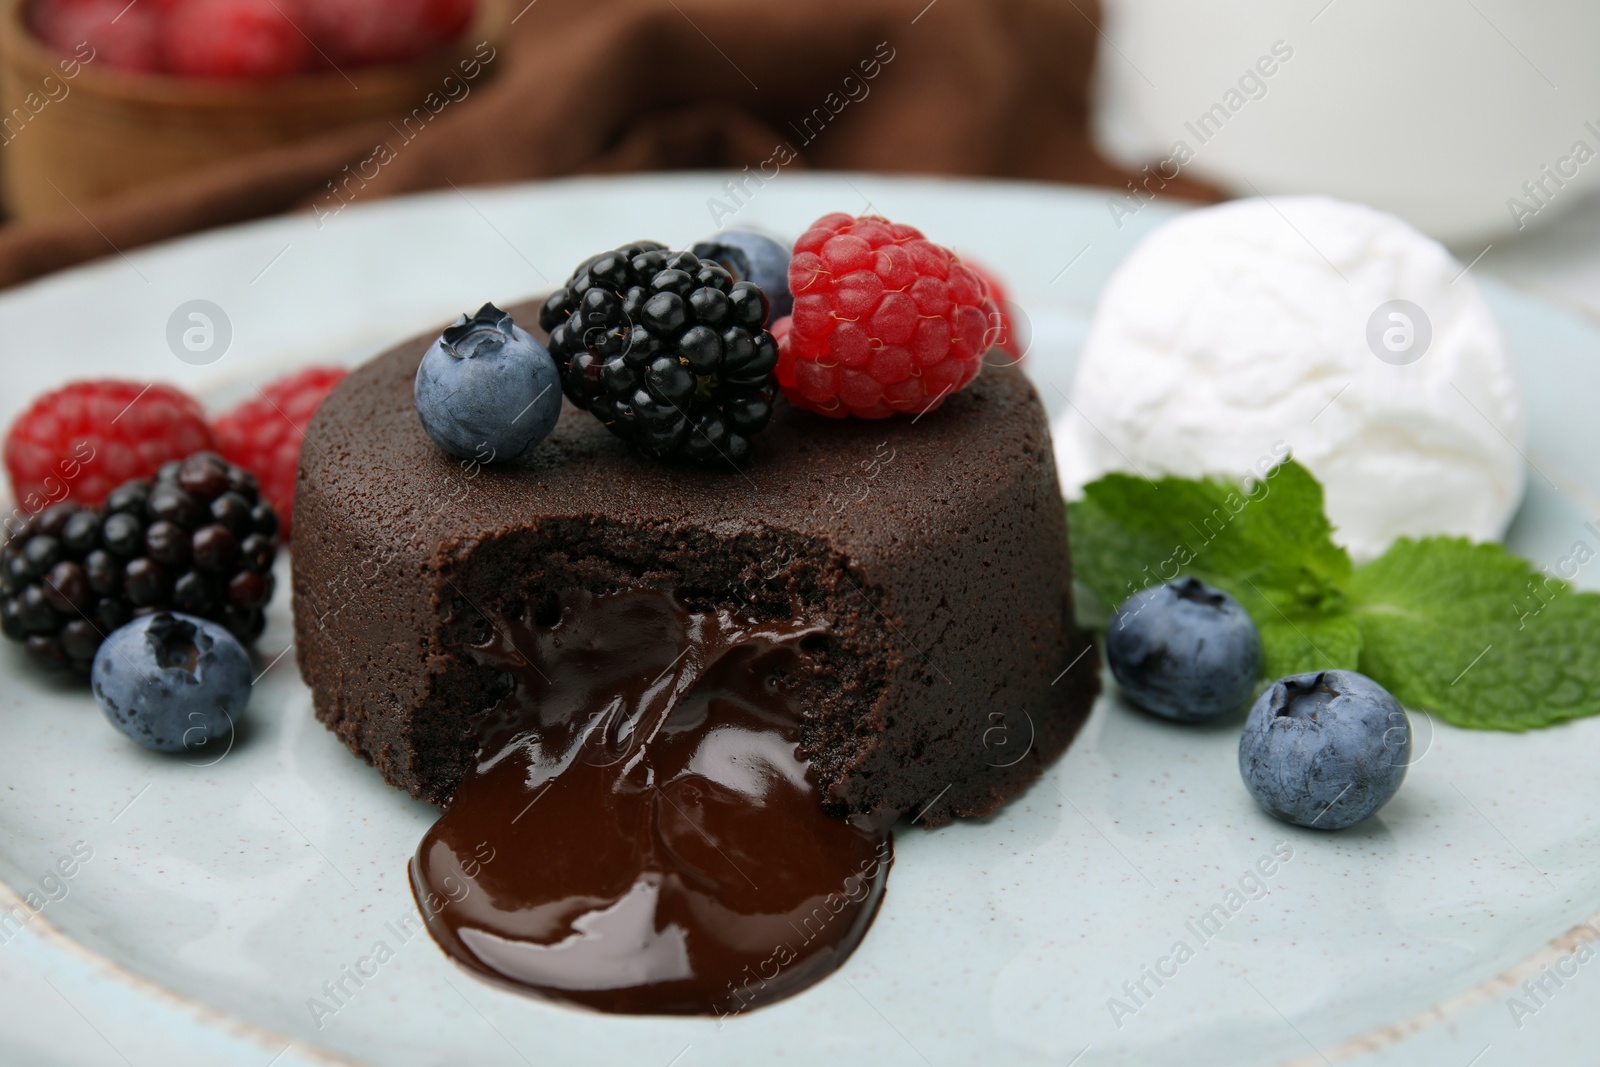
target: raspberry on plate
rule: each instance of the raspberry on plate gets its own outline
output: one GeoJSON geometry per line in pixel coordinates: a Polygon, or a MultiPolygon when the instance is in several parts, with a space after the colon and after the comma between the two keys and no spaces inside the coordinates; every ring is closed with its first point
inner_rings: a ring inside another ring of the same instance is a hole
{"type": "Polygon", "coordinates": [[[797,241],[788,272],[795,309],[780,346],[778,381],[788,399],[798,406],[831,417],[883,418],[898,413],[920,414],[938,406],[945,397],[967,385],[978,373],[999,312],[985,282],[947,248],[927,240],[918,229],[879,217],[834,213],[820,219],[797,241]]]}
{"type": "Polygon", "coordinates": [[[260,390],[259,394],[218,417],[213,425],[218,450],[227,460],[256,474],[260,481],[262,498],[276,510],[281,520],[281,538],[286,541],[290,538],[294,484],[303,434],[318,406],[348,372],[344,368],[310,367],[286,376],[260,390]]]}
{"type": "Polygon", "coordinates": [[[179,75],[221,78],[273,78],[305,71],[313,54],[308,39],[295,24],[300,9],[290,0],[181,0],[166,16],[164,27],[164,51],[166,70],[179,75]]]}
{"type": "Polygon", "coordinates": [[[165,462],[212,448],[212,437],[198,402],[179,390],[165,385],[105,380],[75,382],[40,397],[14,421],[4,442],[4,462],[10,478],[14,502],[24,514],[35,514],[53,503],[69,499],[81,506],[98,506],[117,485],[129,479],[153,476],[165,462]]]}

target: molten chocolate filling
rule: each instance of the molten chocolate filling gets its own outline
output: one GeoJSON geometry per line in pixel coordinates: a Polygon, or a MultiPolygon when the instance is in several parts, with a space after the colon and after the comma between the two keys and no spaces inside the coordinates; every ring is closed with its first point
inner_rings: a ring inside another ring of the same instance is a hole
{"type": "Polygon", "coordinates": [[[638,591],[598,596],[582,593],[501,623],[473,653],[480,663],[507,673],[511,691],[480,718],[478,759],[422,842],[412,865],[412,887],[432,937],[452,956],[475,971],[547,996],[610,1012],[728,1015],[796,993],[835,970],[859,944],[881,901],[890,861],[891,816],[834,818],[824,812],[813,770],[797,753],[801,715],[794,684],[809,661],[802,640],[827,629],[822,621],[763,621],[729,612],[691,612],[670,592],[638,591]]]}

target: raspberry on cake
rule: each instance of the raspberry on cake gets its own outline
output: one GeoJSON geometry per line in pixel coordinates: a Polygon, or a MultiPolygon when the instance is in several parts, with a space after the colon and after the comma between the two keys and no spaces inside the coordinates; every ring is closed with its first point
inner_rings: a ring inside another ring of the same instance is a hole
{"type": "Polygon", "coordinates": [[[1019,309],[1010,301],[1008,290],[997,273],[968,259],[965,265],[980,278],[997,310],[995,316],[991,321],[987,339],[990,346],[997,347],[1014,361],[1021,361],[1027,354],[1027,338],[1018,335],[1015,320],[1019,309]]]}
{"type": "Polygon", "coordinates": [[[975,378],[1001,315],[983,279],[944,247],[927,240],[918,229],[879,217],[834,213],[817,220],[796,243],[788,274],[795,305],[776,371],[785,396],[796,405],[830,417],[885,418],[897,413],[919,414],[931,410],[975,378]]]}

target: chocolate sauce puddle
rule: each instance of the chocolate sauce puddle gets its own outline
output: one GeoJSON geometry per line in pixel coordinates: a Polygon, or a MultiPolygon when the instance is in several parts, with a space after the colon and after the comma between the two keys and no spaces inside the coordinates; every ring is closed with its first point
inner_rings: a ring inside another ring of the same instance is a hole
{"type": "Polygon", "coordinates": [[[505,622],[474,656],[512,678],[512,691],[481,718],[479,758],[422,842],[411,866],[413,891],[432,936],[456,960],[479,973],[550,997],[609,1012],[728,1015],[799,992],[838,968],[860,942],[881,901],[891,856],[891,817],[838,819],[824,813],[812,768],[797,756],[800,710],[789,679],[806,665],[801,640],[826,628],[819,622],[775,622],[690,611],[667,591],[638,591],[599,596],[572,594],[560,604],[505,622]]]}

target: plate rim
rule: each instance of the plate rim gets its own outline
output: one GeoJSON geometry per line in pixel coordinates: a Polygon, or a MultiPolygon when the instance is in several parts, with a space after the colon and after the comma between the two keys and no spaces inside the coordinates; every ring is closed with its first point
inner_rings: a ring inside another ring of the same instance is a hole
{"type": "MultiPolygon", "coordinates": [[[[122,992],[152,999],[181,1013],[195,1026],[251,1041],[265,1054],[293,1052],[308,1062],[333,1067],[369,1067],[368,1063],[285,1034],[180,992],[76,940],[45,913],[31,909],[11,884],[0,876],[0,912],[22,907],[31,917],[23,934],[50,951],[64,953],[91,965],[122,992]]],[[[1471,1011],[1572,950],[1581,931],[1592,935],[1600,925],[1599,909],[1496,974],[1418,1011],[1346,1039],[1308,1056],[1282,1061],[1281,1067],[1305,1067],[1393,1050],[1471,1011]]],[[[98,273],[115,268],[118,255],[139,265],[212,245],[224,245],[243,236],[302,227],[311,216],[304,211],[256,219],[163,240],[122,253],[119,249],[101,258],[31,279],[0,294],[0,307],[22,304],[55,287],[84,282],[98,273]]],[[[1023,179],[997,179],[939,175],[892,175],[855,171],[806,172],[790,176],[798,184],[841,186],[859,193],[851,179],[945,192],[957,196],[1025,189],[1050,198],[1099,200],[1107,193],[1103,188],[1023,179]]],[[[560,193],[564,189],[648,187],[739,175],[734,170],[696,170],[561,178],[470,186],[474,192],[510,197],[532,191],[560,193]]],[[[1600,312],[1532,286],[1492,277],[1473,280],[1491,296],[1497,289],[1541,310],[1577,320],[1600,336],[1600,312]]],[[[428,190],[348,206],[363,216],[426,210],[429,202],[448,202],[460,195],[460,190],[428,190]]],[[[229,370],[227,379],[242,379],[266,364],[296,366],[305,359],[283,360],[264,354],[229,370]]],[[[1152,213],[1161,219],[1174,216],[1205,204],[1168,198],[1152,213]]],[[[227,387],[215,382],[201,393],[202,398],[227,387]]],[[[173,1040],[189,1042],[193,1033],[175,1033],[173,1040]]],[[[1562,485],[1562,493],[1574,493],[1572,485],[1562,485]]]]}

